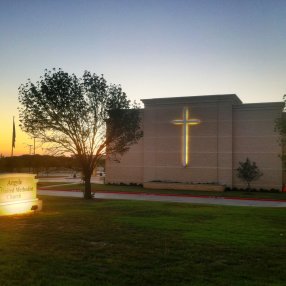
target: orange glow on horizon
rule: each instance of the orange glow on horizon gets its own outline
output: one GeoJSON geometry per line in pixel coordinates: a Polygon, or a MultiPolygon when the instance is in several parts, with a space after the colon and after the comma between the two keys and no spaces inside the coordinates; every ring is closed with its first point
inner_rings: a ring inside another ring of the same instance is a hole
{"type": "MultiPolygon", "coordinates": [[[[12,146],[13,123],[13,117],[9,118],[5,118],[1,123],[2,123],[0,134],[0,154],[1,154],[6,157],[11,156],[12,146]]],[[[33,139],[27,134],[23,132],[19,126],[18,118],[15,115],[15,124],[16,134],[15,147],[13,151],[13,156],[17,156],[30,153],[30,146],[28,145],[31,145],[31,152],[33,155],[33,150],[34,146],[33,139]]],[[[42,149],[39,148],[35,150],[37,154],[43,154],[42,149]]]]}

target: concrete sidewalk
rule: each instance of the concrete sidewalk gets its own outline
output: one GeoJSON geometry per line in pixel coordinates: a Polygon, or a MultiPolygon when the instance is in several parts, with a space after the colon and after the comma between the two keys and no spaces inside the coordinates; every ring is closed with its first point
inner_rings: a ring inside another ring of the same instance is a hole
{"type": "MultiPolygon", "coordinates": [[[[200,196],[170,195],[138,193],[136,194],[124,193],[94,192],[94,198],[99,199],[131,200],[144,201],[149,201],[172,202],[181,203],[204,204],[218,205],[237,206],[241,206],[264,207],[286,207],[286,201],[259,199],[261,200],[247,199],[230,198],[222,197],[204,197],[200,196]]],[[[55,196],[70,197],[75,197],[82,198],[84,193],[80,192],[58,191],[42,190],[38,190],[39,195],[55,196]]]]}

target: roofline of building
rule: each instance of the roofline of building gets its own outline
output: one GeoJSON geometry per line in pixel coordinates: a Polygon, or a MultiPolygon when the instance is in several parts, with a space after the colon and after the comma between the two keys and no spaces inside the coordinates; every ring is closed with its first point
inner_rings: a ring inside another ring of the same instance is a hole
{"type": "Polygon", "coordinates": [[[156,105],[165,105],[177,103],[192,103],[213,102],[230,102],[233,104],[242,104],[242,102],[236,94],[218,94],[214,95],[200,95],[196,96],[178,97],[158,98],[145,99],[141,99],[145,106],[156,105]]]}
{"type": "Polygon", "coordinates": [[[244,110],[262,109],[266,109],[264,108],[273,109],[281,109],[281,111],[283,111],[285,104],[284,102],[264,102],[260,103],[247,103],[239,105],[233,105],[233,109],[236,110],[241,110],[246,109],[244,110]]]}

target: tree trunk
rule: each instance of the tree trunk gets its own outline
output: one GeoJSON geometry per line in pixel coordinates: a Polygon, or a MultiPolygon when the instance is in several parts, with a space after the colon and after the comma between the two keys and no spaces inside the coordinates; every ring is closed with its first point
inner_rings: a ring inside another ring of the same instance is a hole
{"type": "Polygon", "coordinates": [[[91,188],[91,178],[93,170],[91,167],[91,162],[84,156],[79,156],[78,158],[78,162],[79,162],[82,168],[84,184],[84,199],[88,200],[94,198],[92,197],[91,188]]]}
{"type": "Polygon", "coordinates": [[[84,195],[84,199],[92,199],[91,190],[91,184],[90,179],[91,181],[91,176],[85,176],[85,184],[84,195]]]}

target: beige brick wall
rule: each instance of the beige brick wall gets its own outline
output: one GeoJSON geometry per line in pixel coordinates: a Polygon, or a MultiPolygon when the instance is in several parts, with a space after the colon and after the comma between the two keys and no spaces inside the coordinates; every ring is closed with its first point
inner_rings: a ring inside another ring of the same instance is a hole
{"type": "Polygon", "coordinates": [[[239,106],[234,106],[233,146],[234,151],[233,154],[233,185],[237,187],[244,187],[245,185],[242,181],[238,179],[236,170],[239,165],[239,161],[245,161],[247,157],[252,161],[255,161],[257,165],[264,175],[258,180],[251,185],[256,188],[281,188],[282,182],[282,163],[279,154],[281,154],[281,147],[278,142],[278,135],[274,130],[274,122],[276,118],[281,117],[283,105],[282,103],[259,103],[257,104],[246,104],[239,106]]]}
{"type": "Polygon", "coordinates": [[[196,183],[216,183],[231,186],[243,186],[236,176],[236,170],[239,161],[244,161],[246,157],[257,162],[258,166],[262,169],[264,176],[256,183],[254,187],[281,187],[282,179],[281,161],[278,156],[281,148],[277,142],[277,135],[274,131],[274,121],[276,117],[281,115],[282,103],[256,104],[242,104],[237,95],[221,95],[213,96],[186,97],[144,100],[145,107],[142,119],[142,126],[145,136],[124,155],[119,163],[107,161],[106,166],[106,182],[115,183],[142,183],[156,180],[165,181],[196,183]],[[189,109],[190,118],[201,119],[201,124],[190,127],[189,146],[189,164],[185,169],[182,165],[182,127],[171,122],[176,119],[181,119],[184,106],[189,109]]]}
{"type": "MultiPolygon", "coordinates": [[[[106,160],[106,172],[105,183],[123,183],[128,184],[132,183],[141,184],[143,181],[143,143],[143,137],[139,142],[131,147],[128,152],[127,152],[122,156],[116,156],[119,161],[112,159],[114,160],[106,160]]],[[[143,110],[141,114],[142,118],[142,129],[144,129],[143,124],[144,119],[144,115],[143,110]]]]}

